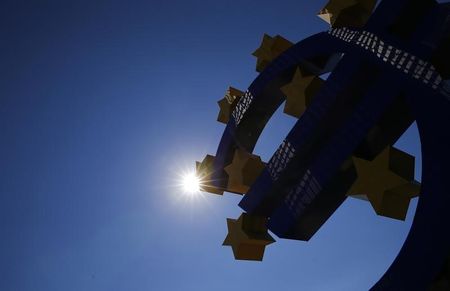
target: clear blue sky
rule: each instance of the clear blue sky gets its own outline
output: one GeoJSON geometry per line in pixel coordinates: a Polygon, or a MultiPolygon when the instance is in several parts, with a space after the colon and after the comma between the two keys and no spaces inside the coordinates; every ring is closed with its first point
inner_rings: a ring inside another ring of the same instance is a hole
{"type": "MultiPolygon", "coordinates": [[[[175,187],[180,171],[193,170],[195,161],[215,152],[224,127],[215,121],[218,111],[216,101],[221,98],[229,85],[245,90],[256,76],[254,58],[250,53],[258,47],[263,33],[280,34],[294,42],[328,28],[315,14],[326,1],[267,1],[263,0],[219,1],[121,1],[3,0],[0,7],[0,291],[176,290],[366,290],[385,272],[403,243],[411,223],[416,201],[411,204],[406,223],[376,216],[370,205],[364,201],[348,199],[310,242],[280,240],[267,248],[263,262],[234,261],[230,248],[220,246],[226,234],[226,217],[239,217],[238,196],[227,194],[223,196],[206,195],[190,201],[175,187]]],[[[268,160],[295,120],[278,111],[264,132],[254,152],[268,160]]],[[[416,179],[420,179],[420,147],[417,129],[413,126],[397,145],[417,157],[416,179]]]]}

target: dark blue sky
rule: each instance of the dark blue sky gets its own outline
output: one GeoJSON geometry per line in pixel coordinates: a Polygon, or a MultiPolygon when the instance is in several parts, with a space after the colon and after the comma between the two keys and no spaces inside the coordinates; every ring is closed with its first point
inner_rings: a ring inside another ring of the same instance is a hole
{"type": "MultiPolygon", "coordinates": [[[[224,127],[215,121],[218,111],[216,101],[221,98],[229,85],[245,90],[256,75],[254,58],[251,54],[259,45],[263,33],[280,34],[294,42],[329,27],[314,15],[326,1],[114,1],[37,1],[3,0],[0,7],[0,290],[22,291],[165,290],[366,290],[383,274],[398,252],[409,229],[416,203],[412,203],[406,223],[376,216],[368,202],[348,199],[309,243],[281,240],[267,248],[263,263],[235,261],[229,248],[220,246],[226,234],[226,218],[240,216],[239,197],[228,193],[223,196],[205,195],[194,200],[187,199],[176,186],[180,172],[194,169],[195,161],[215,152],[224,127]]],[[[254,152],[267,161],[295,121],[278,111],[264,132],[254,152]]],[[[420,180],[420,148],[417,129],[413,126],[397,144],[402,149],[417,156],[416,178],[420,180]]]]}

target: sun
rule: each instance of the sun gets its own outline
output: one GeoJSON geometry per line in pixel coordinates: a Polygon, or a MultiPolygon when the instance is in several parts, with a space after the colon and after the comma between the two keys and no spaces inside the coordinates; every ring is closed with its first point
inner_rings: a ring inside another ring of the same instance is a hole
{"type": "Polygon", "coordinates": [[[199,177],[194,173],[188,173],[182,176],[182,188],[184,192],[191,195],[200,193],[200,186],[201,182],[199,177]]]}

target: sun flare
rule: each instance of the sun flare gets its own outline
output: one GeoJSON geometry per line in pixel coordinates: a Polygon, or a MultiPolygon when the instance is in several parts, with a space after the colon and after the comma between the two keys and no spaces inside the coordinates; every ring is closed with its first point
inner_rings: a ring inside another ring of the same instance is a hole
{"type": "Polygon", "coordinates": [[[200,178],[194,173],[190,173],[185,175],[182,177],[182,187],[185,193],[192,194],[196,194],[200,192],[200,178]]]}

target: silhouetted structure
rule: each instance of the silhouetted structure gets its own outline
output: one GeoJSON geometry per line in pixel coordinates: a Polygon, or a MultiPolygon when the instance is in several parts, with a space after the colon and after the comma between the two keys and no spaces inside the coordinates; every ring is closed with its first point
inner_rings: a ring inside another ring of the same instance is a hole
{"type": "Polygon", "coordinates": [[[220,111],[218,120],[227,124],[215,157],[208,155],[197,167],[205,191],[220,194],[226,191],[245,195],[238,205],[245,211],[238,220],[227,220],[229,233],[224,244],[232,247],[236,259],[262,260],[265,246],[273,241],[267,230],[282,238],[301,240],[309,240],[343,202],[349,196],[368,200],[377,214],[397,219],[404,219],[411,199],[421,193],[413,224],[402,249],[390,268],[372,290],[423,290],[448,286],[448,258],[450,251],[450,221],[448,181],[450,177],[450,86],[447,80],[450,70],[450,4],[440,4],[433,0],[382,0],[372,14],[376,0],[332,0],[320,11],[319,16],[331,25],[331,29],[294,44],[279,36],[273,37],[264,34],[261,46],[252,54],[257,57],[256,70],[261,73],[244,93],[230,87],[224,99],[219,101],[220,111]],[[265,164],[252,152],[259,136],[273,113],[285,101],[284,113],[300,118],[269,161],[265,164]],[[422,146],[423,163],[422,186],[414,179],[414,157],[394,148],[393,145],[414,120],[418,125],[422,146]],[[325,73],[331,73],[326,81],[318,77],[325,73]]]}

